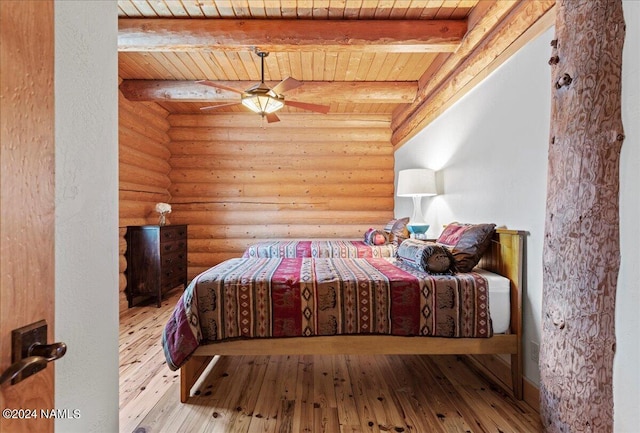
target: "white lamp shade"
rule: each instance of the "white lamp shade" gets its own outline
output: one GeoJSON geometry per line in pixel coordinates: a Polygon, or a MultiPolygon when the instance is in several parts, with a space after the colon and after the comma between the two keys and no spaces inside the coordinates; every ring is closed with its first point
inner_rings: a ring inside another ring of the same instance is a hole
{"type": "Polygon", "coordinates": [[[399,172],[397,188],[397,196],[401,197],[428,196],[437,195],[435,171],[428,169],[406,169],[399,172]]]}

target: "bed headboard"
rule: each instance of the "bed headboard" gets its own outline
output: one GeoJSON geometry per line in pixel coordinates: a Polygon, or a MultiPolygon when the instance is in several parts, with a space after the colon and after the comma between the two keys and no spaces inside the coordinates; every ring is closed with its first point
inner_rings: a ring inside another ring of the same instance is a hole
{"type": "Polygon", "coordinates": [[[523,361],[522,357],[523,319],[523,296],[524,284],[523,280],[525,231],[496,229],[489,248],[478,265],[483,268],[506,277],[511,281],[511,310],[510,333],[517,335],[518,346],[517,353],[511,355],[511,377],[509,378],[500,375],[495,369],[495,364],[483,361],[482,357],[474,357],[486,371],[505,383],[511,382],[511,388],[518,399],[522,397],[522,385],[523,361]]]}
{"type": "Polygon", "coordinates": [[[496,229],[490,245],[480,261],[479,266],[490,271],[506,277],[511,281],[511,333],[521,334],[522,320],[522,307],[524,244],[525,232],[516,230],[512,230],[500,228],[496,229]]]}

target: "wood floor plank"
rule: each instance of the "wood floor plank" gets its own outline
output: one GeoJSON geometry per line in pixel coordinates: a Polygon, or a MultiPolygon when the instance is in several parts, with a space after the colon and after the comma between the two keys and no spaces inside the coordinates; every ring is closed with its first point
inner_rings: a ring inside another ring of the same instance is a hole
{"type": "Polygon", "coordinates": [[[313,433],[333,433],[339,431],[339,427],[338,412],[336,407],[321,406],[319,407],[314,407],[314,422],[313,433]]]}
{"type": "Polygon", "coordinates": [[[392,357],[383,357],[377,361],[387,364],[389,369],[392,369],[394,373],[388,376],[388,380],[394,394],[396,404],[402,409],[405,421],[411,431],[418,432],[427,432],[438,433],[444,431],[437,416],[433,416],[433,410],[426,410],[421,404],[421,399],[418,392],[426,386],[413,371],[404,368],[404,364],[401,356],[396,356],[392,357]]]}
{"type": "Polygon", "coordinates": [[[388,378],[396,373],[390,369],[384,369],[382,364],[378,361],[379,357],[375,356],[367,356],[362,358],[361,362],[364,370],[367,376],[372,379],[371,388],[375,393],[370,393],[369,399],[373,406],[378,423],[379,429],[386,431],[408,431],[408,427],[405,422],[402,410],[399,406],[395,404],[388,386],[388,378]]]}
{"type": "Polygon", "coordinates": [[[352,356],[345,357],[353,392],[354,400],[360,420],[360,424],[364,432],[371,432],[378,431],[376,417],[368,396],[370,392],[368,383],[366,379],[366,372],[359,369],[358,366],[359,357],[352,356]]]}
{"type": "Polygon", "coordinates": [[[296,396],[297,387],[296,385],[298,380],[297,375],[297,368],[299,356],[287,356],[282,359],[284,366],[284,370],[289,372],[278,383],[280,389],[275,391],[273,398],[278,398],[280,403],[277,415],[276,431],[280,433],[297,433],[293,428],[295,416],[295,410],[297,395],[296,396]]]}
{"type": "Polygon", "coordinates": [[[120,430],[128,432],[136,430],[135,428],[155,406],[158,401],[166,395],[175,400],[179,401],[179,393],[172,393],[173,386],[179,387],[179,378],[173,371],[168,374],[157,374],[149,383],[145,389],[140,391],[139,393],[120,409],[120,430]]]}
{"type": "Polygon", "coordinates": [[[179,379],[179,373],[171,371],[167,368],[161,345],[161,336],[162,328],[169,317],[179,296],[177,292],[162,302],[162,308],[144,307],[126,309],[121,312],[120,321],[119,359],[120,413],[120,431],[130,432],[134,430],[154,407],[166,394],[171,392],[172,385],[177,384],[179,379]]]}
{"type": "Polygon", "coordinates": [[[431,364],[431,357],[415,356],[402,357],[403,362],[407,367],[407,371],[411,372],[416,378],[415,380],[422,385],[415,389],[416,395],[421,405],[421,409],[425,418],[432,420],[434,424],[439,425],[442,432],[470,431],[477,432],[483,432],[485,431],[481,425],[477,426],[475,420],[466,418],[462,415],[456,406],[457,395],[442,382],[442,378],[437,375],[437,371],[429,368],[431,364]]]}
{"type": "Polygon", "coordinates": [[[260,387],[264,379],[269,361],[269,356],[260,356],[258,357],[246,357],[246,368],[249,368],[247,385],[243,388],[236,407],[237,415],[234,422],[231,423],[230,428],[226,431],[229,433],[244,433],[248,432],[251,421],[254,414],[253,412],[257,402],[260,387]]]}
{"type": "Polygon", "coordinates": [[[206,380],[202,387],[201,393],[197,398],[197,404],[207,406],[213,410],[207,418],[208,422],[201,424],[202,432],[221,433],[230,431],[244,414],[239,408],[241,398],[245,388],[253,385],[250,383],[252,375],[246,373],[253,370],[253,360],[242,357],[235,359],[223,358],[210,375],[211,380],[206,380]],[[224,384],[219,381],[222,377],[224,384]]]}
{"type": "Polygon", "coordinates": [[[314,407],[323,407],[336,408],[337,404],[334,387],[333,372],[333,367],[331,363],[331,356],[324,357],[314,357],[313,372],[314,370],[314,397],[314,407]]]}
{"type": "Polygon", "coordinates": [[[532,429],[537,425],[537,417],[530,416],[525,403],[516,401],[499,387],[482,380],[471,368],[460,368],[460,364],[465,362],[459,357],[435,357],[433,361],[451,384],[462,397],[468,408],[474,409],[477,416],[482,419],[482,424],[489,426],[494,431],[503,429],[509,426],[517,431],[532,429]],[[483,410],[487,404],[496,410],[490,411],[483,410]],[[504,401],[510,402],[505,406],[504,401]]]}
{"type": "Polygon", "coordinates": [[[292,432],[309,433],[313,433],[313,419],[314,407],[313,396],[313,356],[306,355],[300,357],[297,368],[296,395],[295,417],[293,421],[292,428],[292,432]]]}
{"type": "Polygon", "coordinates": [[[351,355],[347,356],[250,356],[220,357],[188,403],[182,405],[179,398],[178,373],[168,370],[161,346],[161,331],[180,295],[177,291],[164,301],[161,308],[142,306],[123,310],[120,319],[120,431],[124,433],[192,432],[223,433],[374,433],[387,432],[410,433],[506,432],[531,433],[541,431],[539,415],[524,402],[518,401],[490,382],[459,357],[406,355],[380,356],[351,355]]]}
{"type": "Polygon", "coordinates": [[[135,426],[128,428],[124,426],[121,421],[120,427],[120,431],[135,431],[134,429],[145,431],[160,431],[164,428],[171,428],[170,421],[179,419],[178,413],[181,409],[176,406],[173,401],[176,395],[179,395],[179,384],[175,383],[169,389],[160,399],[154,407],[152,412],[142,419],[138,420],[135,426]]]}
{"type": "Polygon", "coordinates": [[[363,431],[360,425],[346,425],[340,424],[340,433],[362,433],[363,431]]]}
{"type": "Polygon", "coordinates": [[[361,429],[358,411],[355,403],[353,390],[345,357],[341,356],[333,356],[331,358],[334,376],[334,389],[337,405],[339,422],[341,426],[351,426],[351,432],[356,425],[361,429]]]}
{"type": "Polygon", "coordinates": [[[284,375],[292,373],[284,369],[284,363],[278,362],[288,357],[279,357],[270,357],[262,385],[259,390],[253,417],[250,423],[248,432],[275,432],[277,424],[277,415],[280,408],[278,391],[278,385],[284,375]]]}

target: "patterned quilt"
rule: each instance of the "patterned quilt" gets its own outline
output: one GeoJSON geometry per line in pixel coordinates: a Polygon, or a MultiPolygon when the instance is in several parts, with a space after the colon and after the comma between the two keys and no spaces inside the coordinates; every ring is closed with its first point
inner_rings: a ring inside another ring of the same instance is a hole
{"type": "Polygon", "coordinates": [[[174,370],[180,367],[198,346],[228,339],[330,335],[347,334],[379,334],[407,336],[472,337],[491,337],[492,328],[489,312],[487,281],[480,274],[432,275],[388,259],[237,258],[226,261],[200,274],[186,288],[163,332],[163,347],[169,367],[174,370]]]}
{"type": "Polygon", "coordinates": [[[282,258],[301,258],[305,257],[338,258],[369,258],[394,257],[397,249],[395,245],[391,244],[381,245],[371,245],[367,244],[363,241],[351,240],[339,240],[284,240],[264,241],[250,245],[246,250],[243,257],[282,258]]]}

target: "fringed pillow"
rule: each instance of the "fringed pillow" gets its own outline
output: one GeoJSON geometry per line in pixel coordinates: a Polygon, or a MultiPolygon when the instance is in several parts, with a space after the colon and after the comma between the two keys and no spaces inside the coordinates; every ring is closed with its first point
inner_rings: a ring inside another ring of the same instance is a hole
{"type": "Polygon", "coordinates": [[[454,274],[456,270],[455,260],[449,249],[445,247],[432,242],[428,242],[412,239],[406,239],[399,247],[397,253],[398,259],[403,263],[431,274],[454,274]]]}
{"type": "Polygon", "coordinates": [[[409,221],[409,216],[404,218],[394,219],[388,222],[383,230],[388,234],[389,242],[390,242],[397,246],[399,246],[405,239],[409,238],[409,233],[407,227],[406,227],[409,221]]]}
{"type": "Polygon", "coordinates": [[[364,242],[369,245],[384,245],[390,241],[386,232],[382,230],[377,230],[373,228],[369,228],[364,235],[364,242]]]}
{"type": "Polygon", "coordinates": [[[479,262],[483,254],[489,246],[495,229],[495,224],[463,224],[455,222],[448,225],[436,241],[437,244],[447,247],[452,253],[455,259],[456,267],[459,272],[470,272],[479,262]]]}

